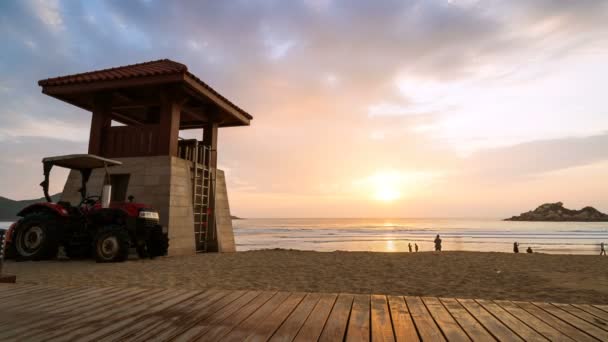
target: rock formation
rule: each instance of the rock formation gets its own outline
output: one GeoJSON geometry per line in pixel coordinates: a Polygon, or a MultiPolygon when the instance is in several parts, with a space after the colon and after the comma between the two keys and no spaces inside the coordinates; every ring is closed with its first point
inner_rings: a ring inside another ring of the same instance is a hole
{"type": "Polygon", "coordinates": [[[601,212],[590,206],[585,207],[580,210],[575,210],[564,208],[562,202],[555,203],[547,203],[537,207],[534,211],[529,211],[518,216],[514,216],[504,220],[509,221],[564,221],[587,222],[608,222],[608,215],[601,212]]]}

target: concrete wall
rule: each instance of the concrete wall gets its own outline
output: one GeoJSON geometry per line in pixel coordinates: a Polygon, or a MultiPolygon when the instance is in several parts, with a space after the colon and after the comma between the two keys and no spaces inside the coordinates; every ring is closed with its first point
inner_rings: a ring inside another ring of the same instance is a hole
{"type": "Polygon", "coordinates": [[[236,250],[233,229],[226,184],[225,173],[221,170],[217,170],[216,175],[215,210],[215,218],[218,240],[218,248],[219,252],[235,252],[236,250]]]}

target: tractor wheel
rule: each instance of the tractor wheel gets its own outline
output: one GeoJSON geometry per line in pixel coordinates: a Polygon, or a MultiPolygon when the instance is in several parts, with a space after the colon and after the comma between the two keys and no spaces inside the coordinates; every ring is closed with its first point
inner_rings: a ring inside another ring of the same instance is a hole
{"type": "Polygon", "coordinates": [[[168,234],[163,233],[162,227],[157,227],[150,232],[150,237],[147,250],[150,258],[161,256],[166,256],[168,252],[169,244],[168,234]]]}
{"type": "Polygon", "coordinates": [[[116,225],[104,226],[98,231],[94,240],[93,248],[97,262],[121,262],[127,260],[130,244],[130,240],[129,235],[125,227],[116,225]]]}
{"type": "Polygon", "coordinates": [[[57,228],[58,224],[56,218],[53,214],[41,212],[35,212],[24,217],[15,230],[12,244],[15,250],[17,258],[21,260],[43,260],[53,258],[57,256],[58,247],[57,238],[57,228]]]}

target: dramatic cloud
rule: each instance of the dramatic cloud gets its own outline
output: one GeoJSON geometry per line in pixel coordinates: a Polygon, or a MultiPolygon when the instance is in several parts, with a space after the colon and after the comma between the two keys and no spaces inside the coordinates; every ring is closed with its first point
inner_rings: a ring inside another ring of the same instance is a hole
{"type": "MultiPolygon", "coordinates": [[[[503,193],[526,203],[540,199],[535,195],[555,184],[579,182],[581,173],[607,171],[605,153],[608,110],[605,99],[608,71],[604,64],[608,56],[608,2],[587,0],[501,1],[497,0],[375,1],[318,0],[296,1],[263,0],[257,1],[31,1],[0,2],[0,43],[4,48],[0,60],[0,142],[3,148],[0,178],[14,180],[23,168],[22,159],[39,161],[46,154],[85,150],[90,114],[41,94],[36,80],[48,77],[168,57],[184,63],[196,74],[256,117],[249,128],[223,129],[220,133],[220,162],[227,171],[233,210],[243,216],[381,216],[428,215],[451,208],[455,214],[472,215],[481,207],[491,214],[506,214],[516,203],[502,204],[503,193]],[[391,203],[373,200],[377,191],[395,195],[386,186],[402,194],[391,203]],[[53,149],[39,148],[40,144],[57,146],[53,149]],[[386,175],[386,185],[376,175],[386,175]],[[494,183],[492,192],[483,188],[494,183]]],[[[21,179],[32,187],[3,184],[0,195],[17,198],[37,196],[37,175],[24,174],[21,179]]],[[[574,201],[584,202],[585,194],[571,191],[574,201]]],[[[599,188],[586,195],[590,200],[598,198],[599,188]]],[[[593,204],[608,209],[605,199],[593,204]]],[[[200,136],[200,132],[186,132],[184,136],[200,136]]]]}

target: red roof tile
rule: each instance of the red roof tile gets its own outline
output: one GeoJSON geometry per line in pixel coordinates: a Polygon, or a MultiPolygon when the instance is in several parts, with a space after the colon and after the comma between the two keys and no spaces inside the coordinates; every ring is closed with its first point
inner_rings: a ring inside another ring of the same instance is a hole
{"type": "Polygon", "coordinates": [[[220,94],[193,74],[189,72],[186,65],[167,59],[152,61],[124,66],[82,73],[50,78],[38,81],[38,84],[43,87],[50,86],[57,86],[105,81],[116,80],[120,80],[143,77],[177,74],[182,74],[188,76],[236,109],[251,120],[253,117],[220,94]]]}

